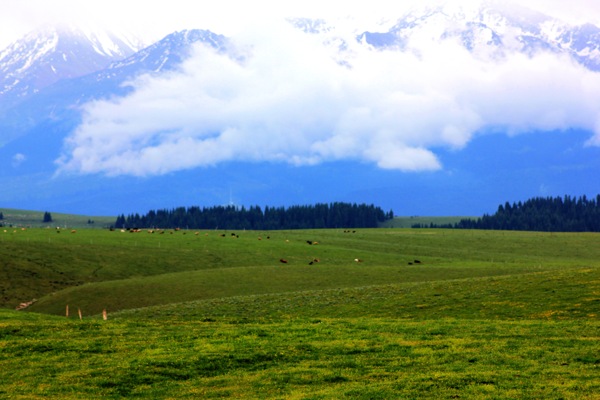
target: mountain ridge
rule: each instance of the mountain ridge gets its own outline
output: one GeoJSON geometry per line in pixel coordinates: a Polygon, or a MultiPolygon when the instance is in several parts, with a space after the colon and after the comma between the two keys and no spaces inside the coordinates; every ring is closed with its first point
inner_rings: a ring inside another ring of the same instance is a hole
{"type": "Polygon", "coordinates": [[[47,26],[39,30],[31,32],[10,45],[0,53],[0,103],[12,105],[37,93],[44,88],[62,80],[76,78],[108,67],[110,63],[128,56],[140,50],[140,44],[105,31],[87,32],[79,28],[60,25],[55,27],[47,26]]]}
{"type": "Polygon", "coordinates": [[[498,52],[515,51],[532,54],[538,51],[548,51],[567,54],[585,67],[595,71],[600,71],[600,28],[590,23],[574,26],[551,18],[543,14],[520,7],[520,12],[516,13],[514,7],[501,7],[499,3],[476,10],[469,19],[461,8],[448,10],[444,6],[426,9],[422,15],[408,14],[402,17],[390,28],[386,31],[373,32],[365,31],[357,37],[378,48],[393,47],[403,48],[418,34],[437,35],[437,39],[456,39],[472,53],[483,47],[490,47],[498,52]],[[426,27],[433,22],[435,29],[426,27]],[[529,19],[523,18],[524,13],[529,19]]]}
{"type": "MultiPolygon", "coordinates": [[[[193,29],[174,32],[156,42],[138,49],[124,41],[118,46],[118,38],[90,40],[91,32],[80,32],[70,37],[74,48],[57,50],[60,40],[51,29],[46,37],[30,35],[30,44],[18,40],[0,52],[0,127],[0,156],[10,164],[0,169],[0,186],[6,189],[0,200],[8,206],[32,208],[71,207],[85,214],[93,214],[98,210],[108,214],[129,213],[132,209],[124,209],[133,198],[155,196],[154,200],[139,200],[142,208],[159,208],[170,204],[181,205],[183,201],[174,201],[173,197],[192,199],[191,204],[222,204],[234,184],[239,188],[239,196],[247,206],[266,196],[275,200],[275,205],[337,201],[376,202],[375,190],[386,198],[382,208],[400,210],[394,201],[411,201],[409,195],[401,194],[404,184],[414,186],[413,193],[422,192],[421,205],[437,206],[431,195],[436,186],[451,190],[444,180],[456,169],[462,171],[464,181],[471,180],[470,173],[461,170],[467,163],[457,160],[459,156],[451,151],[439,151],[449,170],[417,178],[401,173],[382,172],[373,166],[355,165],[343,160],[326,163],[320,166],[286,167],[244,162],[227,162],[214,167],[188,169],[140,179],[132,177],[109,178],[100,174],[55,176],[56,162],[64,149],[69,137],[82,123],[83,105],[100,100],[113,101],[129,94],[136,89],[127,83],[142,75],[158,76],[178,69],[198,44],[203,44],[239,63],[243,63],[231,38],[207,30],[193,29]],[[334,185],[318,175],[326,170],[338,183],[334,185]],[[65,63],[77,55],[82,57],[77,67],[65,63]],[[350,170],[358,182],[350,182],[350,178],[339,178],[350,170]],[[319,194],[314,188],[329,186],[328,192],[319,194]],[[430,181],[433,189],[424,190],[424,182],[430,181]],[[160,204],[162,198],[169,204],[160,204]]],[[[288,21],[299,30],[322,40],[337,50],[336,62],[353,69],[352,50],[363,45],[368,51],[409,50],[418,53],[419,36],[438,41],[455,41],[476,57],[495,59],[513,51],[529,56],[543,52],[563,55],[591,71],[600,71],[600,28],[590,24],[573,26],[539,14],[525,15],[521,12],[473,10],[448,12],[443,9],[430,9],[425,12],[414,12],[400,17],[390,26],[356,32],[352,39],[337,37],[335,29],[324,20],[294,19],[288,21]]],[[[480,139],[480,143],[488,142],[502,143],[503,149],[517,154],[515,143],[525,146],[535,146],[534,137],[524,136],[511,141],[480,139]]],[[[482,213],[486,210],[454,209],[440,212],[444,214],[469,215],[482,213]]],[[[591,160],[596,152],[587,150],[583,163],[592,169],[597,164],[591,160]]],[[[555,136],[550,141],[556,149],[568,139],[563,136],[555,136]]],[[[516,199],[533,197],[536,193],[527,192],[527,188],[521,187],[516,199]]],[[[491,200],[492,205],[515,199],[507,196],[491,200]]],[[[421,210],[406,210],[411,214],[436,214],[421,210]]],[[[574,163],[575,155],[563,158],[574,163]]],[[[455,193],[455,198],[460,199],[465,194],[455,193]]],[[[571,187],[561,182],[561,188],[571,187]]]]}

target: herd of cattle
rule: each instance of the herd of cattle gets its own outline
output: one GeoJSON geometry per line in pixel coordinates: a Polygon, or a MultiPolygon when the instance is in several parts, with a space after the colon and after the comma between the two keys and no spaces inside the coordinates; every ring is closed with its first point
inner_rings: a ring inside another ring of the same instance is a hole
{"type": "MultiPolygon", "coordinates": [[[[137,228],[132,228],[130,229],[120,229],[119,232],[124,233],[140,233],[145,231],[150,234],[154,234],[156,233],[161,235],[165,233],[174,234],[181,231],[183,235],[187,234],[189,232],[180,228],[168,229],[148,229],[144,230],[137,228]]],[[[407,263],[408,265],[423,264],[421,260],[415,259],[407,263]]],[[[319,244],[319,241],[306,240],[306,244],[313,246],[319,244]]],[[[317,258],[314,258],[308,262],[308,265],[313,265],[321,260],[317,258]]],[[[286,259],[280,257],[279,262],[283,264],[287,264],[290,262],[286,259]]],[[[355,257],[354,262],[362,264],[363,260],[355,257]]],[[[344,230],[343,233],[356,233],[356,230],[344,230]]],[[[230,237],[239,238],[238,234],[231,232],[230,237]]],[[[66,230],[56,226],[56,233],[66,230]]],[[[77,230],[71,228],[70,233],[75,234],[77,230]]],[[[220,233],[219,236],[224,237],[228,236],[224,233],[220,233]]],[[[194,233],[195,236],[200,235],[200,232],[196,231],[194,233]]],[[[13,229],[11,233],[16,233],[18,229],[13,229]]],[[[10,231],[5,229],[3,233],[10,233],[10,231]]],[[[112,232],[116,230],[111,227],[109,230],[112,232]]],[[[262,236],[258,236],[259,241],[263,239],[262,236]]],[[[27,228],[20,228],[21,231],[25,231],[27,228]]],[[[209,236],[209,234],[205,232],[204,236],[209,236]]],[[[266,236],[267,241],[271,236],[266,236]]],[[[286,240],[287,243],[290,240],[286,240]]]]}
{"type": "MultiPolygon", "coordinates": [[[[145,232],[152,234],[156,233],[160,234],[164,234],[167,230],[163,229],[149,229],[145,232]]],[[[144,231],[136,228],[137,229],[122,229],[119,231],[123,233],[127,232],[134,233],[139,233],[144,231]]],[[[179,228],[175,228],[168,231],[171,234],[181,231],[184,235],[188,232],[184,230],[183,231],[179,228]]],[[[423,264],[421,260],[415,259],[407,263],[408,265],[423,264]]],[[[311,240],[306,240],[306,243],[311,246],[320,244],[318,243],[320,242],[311,240]]],[[[313,265],[321,261],[317,258],[313,258],[307,265],[313,265]]],[[[287,264],[290,262],[286,259],[280,257],[279,262],[283,264],[287,264]]],[[[345,233],[356,233],[356,230],[347,230],[347,229],[342,231],[345,233]]],[[[361,263],[364,261],[358,257],[353,260],[357,263],[361,263]]],[[[231,232],[230,236],[235,238],[239,238],[238,234],[231,232]]],[[[222,237],[227,237],[226,233],[222,233],[218,235],[222,237]]],[[[258,236],[258,241],[263,240],[263,236],[258,236]]],[[[195,230],[194,235],[198,236],[200,233],[195,230]]],[[[266,236],[267,241],[271,236],[266,236]]],[[[210,234],[206,233],[203,235],[207,236],[210,234]]],[[[111,232],[115,229],[111,228],[111,232]]]]}

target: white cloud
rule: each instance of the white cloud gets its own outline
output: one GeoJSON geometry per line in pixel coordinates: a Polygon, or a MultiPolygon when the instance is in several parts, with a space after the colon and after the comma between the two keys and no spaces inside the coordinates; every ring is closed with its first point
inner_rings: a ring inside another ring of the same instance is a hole
{"type": "Polygon", "coordinates": [[[17,153],[12,157],[11,164],[14,168],[15,168],[19,167],[22,163],[26,161],[26,159],[27,159],[25,155],[21,153],[17,153]]]}
{"type": "Polygon", "coordinates": [[[252,48],[250,55],[242,64],[204,47],[198,47],[192,57],[183,64],[181,70],[159,77],[144,76],[131,83],[136,90],[127,97],[85,105],[83,122],[68,140],[58,168],[63,172],[151,175],[236,160],[285,162],[298,165],[350,159],[373,163],[381,168],[408,171],[436,170],[443,167],[435,155],[435,149],[441,147],[461,149],[483,128],[497,128],[512,134],[534,130],[553,130],[577,127],[596,132],[589,144],[600,144],[600,74],[591,72],[565,58],[543,53],[530,57],[516,53],[506,55],[501,60],[475,57],[453,41],[419,43],[419,51],[379,51],[357,44],[351,45],[344,53],[351,67],[339,63],[337,50],[322,44],[317,36],[305,35],[287,26],[279,26],[275,36],[271,25],[268,30],[246,30],[235,37],[240,45],[252,48]]]}

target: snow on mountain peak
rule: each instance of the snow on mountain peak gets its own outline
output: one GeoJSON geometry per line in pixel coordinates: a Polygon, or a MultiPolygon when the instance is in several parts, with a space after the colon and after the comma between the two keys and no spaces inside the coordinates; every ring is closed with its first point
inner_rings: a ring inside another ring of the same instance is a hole
{"type": "Polygon", "coordinates": [[[475,5],[449,3],[441,6],[416,8],[402,17],[387,31],[366,31],[359,35],[359,39],[377,48],[391,47],[401,49],[409,47],[417,48],[425,43],[451,39],[456,40],[469,51],[475,55],[495,58],[507,52],[520,52],[528,55],[541,51],[567,54],[579,63],[592,70],[600,70],[600,28],[590,24],[575,26],[517,4],[497,1],[484,1],[475,5]]]}
{"type": "Polygon", "coordinates": [[[143,46],[142,42],[131,35],[117,34],[90,28],[81,28],[75,25],[63,25],[55,26],[47,25],[26,35],[10,45],[0,53],[0,100],[10,103],[28,96],[34,93],[38,90],[62,79],[80,76],[105,68],[112,62],[122,59],[136,52],[143,46]]]}

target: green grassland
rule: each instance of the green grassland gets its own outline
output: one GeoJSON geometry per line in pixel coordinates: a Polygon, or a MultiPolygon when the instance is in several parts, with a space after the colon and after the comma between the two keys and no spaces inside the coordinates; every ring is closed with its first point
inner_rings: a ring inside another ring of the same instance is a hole
{"type": "Polygon", "coordinates": [[[0,398],[270,398],[293,399],[490,398],[598,399],[600,391],[600,234],[588,233],[552,233],[380,228],[355,230],[243,231],[143,231],[135,233],[103,230],[8,229],[0,232],[0,366],[0,398]],[[19,303],[36,299],[34,303],[23,311],[12,311],[19,303]],[[106,308],[108,321],[100,315],[106,308]]]}
{"type": "Polygon", "coordinates": [[[18,228],[25,227],[35,227],[39,228],[52,227],[61,227],[65,229],[82,228],[107,228],[115,223],[117,217],[107,216],[86,216],[74,214],[56,213],[50,210],[40,211],[36,211],[16,209],[0,208],[0,211],[3,215],[3,220],[0,220],[0,224],[10,227],[14,227],[18,228]],[[52,217],[52,222],[43,222],[45,211],[49,211],[52,217]]]}
{"type": "Polygon", "coordinates": [[[477,217],[445,216],[397,216],[382,223],[381,227],[390,228],[410,228],[416,225],[429,227],[431,223],[437,226],[441,226],[449,224],[454,224],[459,222],[463,219],[477,219],[477,217]]]}

